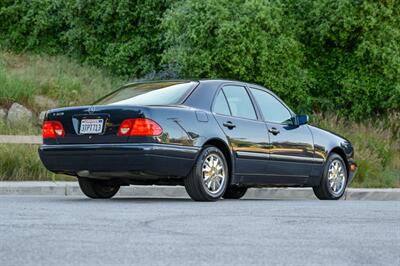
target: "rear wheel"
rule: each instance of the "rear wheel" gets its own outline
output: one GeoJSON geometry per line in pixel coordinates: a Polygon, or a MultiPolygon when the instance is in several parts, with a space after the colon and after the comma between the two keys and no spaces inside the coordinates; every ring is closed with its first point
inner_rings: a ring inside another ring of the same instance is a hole
{"type": "Polygon", "coordinates": [[[321,181],[319,186],[313,188],[316,197],[322,200],[335,200],[340,199],[343,195],[345,191],[347,183],[348,177],[347,169],[344,161],[341,156],[333,152],[328,158],[321,181]]]}
{"type": "Polygon", "coordinates": [[[78,177],[79,185],[82,191],[87,197],[95,199],[104,199],[113,197],[118,191],[120,187],[119,185],[111,185],[106,182],[107,181],[101,180],[78,177]]]}
{"type": "Polygon", "coordinates": [[[243,197],[247,191],[247,189],[246,187],[242,187],[230,186],[226,191],[223,196],[223,198],[228,199],[239,199],[243,197]]]}
{"type": "Polygon", "coordinates": [[[217,148],[213,146],[206,146],[202,151],[196,162],[196,163],[191,172],[185,179],[185,187],[187,192],[192,199],[196,201],[216,201],[224,194],[227,186],[229,174],[226,160],[224,154],[217,148]]]}

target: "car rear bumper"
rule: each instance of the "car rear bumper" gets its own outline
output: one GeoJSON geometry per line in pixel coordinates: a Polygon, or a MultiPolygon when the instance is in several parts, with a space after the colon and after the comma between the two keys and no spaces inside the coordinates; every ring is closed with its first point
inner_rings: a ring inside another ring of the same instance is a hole
{"type": "Polygon", "coordinates": [[[42,161],[46,168],[51,171],[57,173],[77,174],[84,171],[95,172],[144,172],[162,176],[176,176],[183,177],[187,175],[192,168],[200,148],[175,145],[157,144],[137,144],[127,143],[125,144],[76,144],[54,145],[42,145],[39,149],[39,154],[42,161]]]}

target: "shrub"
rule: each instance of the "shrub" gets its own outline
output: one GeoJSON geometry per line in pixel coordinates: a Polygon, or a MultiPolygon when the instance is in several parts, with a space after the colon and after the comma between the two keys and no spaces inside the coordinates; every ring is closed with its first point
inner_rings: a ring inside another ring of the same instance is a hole
{"type": "MultiPolygon", "coordinates": [[[[26,50],[49,54],[67,54],[85,62],[106,68],[114,74],[136,78],[160,78],[172,76],[178,78],[229,78],[259,83],[272,89],[297,111],[335,112],[341,115],[359,120],[378,114],[386,114],[400,110],[400,1],[394,0],[320,0],[316,1],[302,0],[145,0],[96,1],[92,0],[2,0],[0,4],[0,47],[21,52],[26,50]]],[[[68,83],[68,87],[76,86],[68,83]]]]}
{"type": "Polygon", "coordinates": [[[294,34],[285,22],[284,6],[277,1],[239,0],[205,0],[203,1],[186,1],[182,3],[178,3],[166,13],[163,22],[168,49],[164,55],[164,62],[174,66],[182,77],[211,78],[225,78],[248,81],[262,84],[271,88],[291,103],[298,110],[307,103],[308,87],[307,73],[303,67],[304,55],[303,46],[296,39],[294,34]]]}
{"type": "Polygon", "coordinates": [[[317,81],[310,89],[310,93],[314,100],[313,109],[327,110],[339,112],[343,115],[350,115],[354,118],[358,119],[378,114],[383,114],[400,110],[400,1],[394,0],[375,1],[371,0],[356,1],[352,0],[339,0],[335,1],[327,0],[312,1],[304,0],[288,0],[288,13],[291,14],[291,19],[302,29],[297,31],[299,39],[305,46],[307,68],[312,78],[317,81]]]}
{"type": "Polygon", "coordinates": [[[169,0],[144,0],[140,1],[128,0],[113,1],[45,0],[34,0],[28,1],[22,0],[10,1],[6,0],[0,3],[0,35],[4,38],[0,43],[5,47],[19,51],[30,50],[54,54],[59,53],[67,53],[72,56],[76,56],[85,62],[108,68],[115,74],[136,77],[142,76],[147,73],[159,69],[160,56],[163,50],[163,43],[158,25],[163,13],[173,1],[169,0]]]}

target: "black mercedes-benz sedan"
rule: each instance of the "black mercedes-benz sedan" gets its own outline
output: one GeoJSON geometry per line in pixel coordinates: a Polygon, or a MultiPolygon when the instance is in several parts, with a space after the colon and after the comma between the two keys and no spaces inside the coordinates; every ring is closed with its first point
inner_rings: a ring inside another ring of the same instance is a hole
{"type": "Polygon", "coordinates": [[[310,125],[306,115],[297,115],[275,94],[261,86],[237,81],[222,80],[140,82],[128,84],[107,95],[92,105],[86,106],[54,109],[47,112],[43,126],[43,144],[38,151],[44,165],[52,172],[76,176],[84,194],[91,198],[109,198],[115,195],[121,186],[135,185],[184,185],[191,198],[198,201],[214,201],[220,198],[237,199],[243,197],[249,187],[285,186],[312,187],[318,199],[340,199],[355,174],[357,167],[353,159],[353,148],[349,141],[332,133],[310,125]]]}

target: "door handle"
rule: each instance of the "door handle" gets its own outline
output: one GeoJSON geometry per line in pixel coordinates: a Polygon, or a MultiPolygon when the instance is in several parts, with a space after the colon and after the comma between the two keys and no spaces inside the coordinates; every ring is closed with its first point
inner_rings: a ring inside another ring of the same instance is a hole
{"type": "Polygon", "coordinates": [[[228,129],[232,129],[236,127],[237,126],[230,121],[225,122],[227,123],[223,123],[223,126],[227,127],[228,129]]]}
{"type": "Polygon", "coordinates": [[[280,132],[277,128],[273,127],[268,130],[268,131],[274,135],[276,135],[280,133],[280,132]]]}

